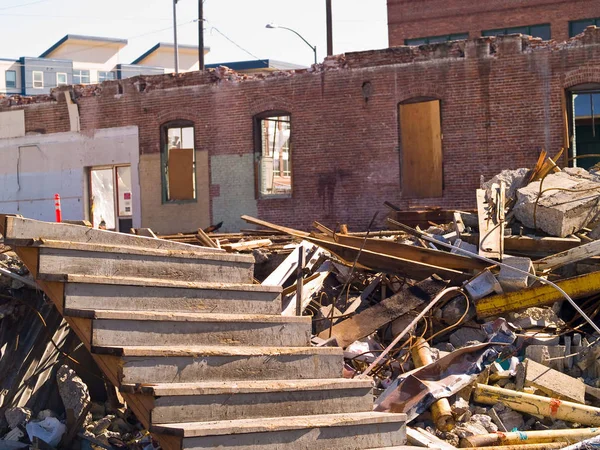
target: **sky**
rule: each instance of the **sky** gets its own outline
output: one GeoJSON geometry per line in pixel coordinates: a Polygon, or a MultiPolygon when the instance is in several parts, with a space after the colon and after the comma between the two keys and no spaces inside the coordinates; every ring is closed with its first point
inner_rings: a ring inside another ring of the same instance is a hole
{"type": "MultiPolygon", "coordinates": [[[[0,0],[0,58],[17,58],[23,56],[38,56],[66,34],[77,34],[128,39],[129,43],[119,54],[120,63],[129,63],[158,42],[173,42],[172,13],[173,0],[0,0]]],[[[298,37],[285,29],[267,29],[265,24],[272,23],[294,29],[312,45],[317,45],[318,61],[322,61],[326,54],[325,0],[204,0],[205,30],[205,45],[212,49],[206,57],[206,64],[257,59],[272,59],[307,66],[313,63],[313,51],[298,37]]],[[[333,0],[333,23],[334,53],[386,48],[388,42],[386,0],[333,0]]],[[[177,0],[178,40],[180,44],[198,45],[197,5],[197,0],[177,0]]]]}

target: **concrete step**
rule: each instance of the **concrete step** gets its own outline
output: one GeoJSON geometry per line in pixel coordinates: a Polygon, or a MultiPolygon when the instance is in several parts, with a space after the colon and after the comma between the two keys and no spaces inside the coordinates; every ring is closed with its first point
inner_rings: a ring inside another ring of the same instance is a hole
{"type": "Polygon", "coordinates": [[[145,249],[134,247],[64,242],[63,241],[41,240],[34,242],[33,246],[39,247],[38,266],[38,278],[42,280],[55,281],[63,281],[66,274],[100,276],[109,278],[114,277],[126,277],[221,283],[252,283],[254,258],[250,255],[212,253],[204,254],[188,251],[153,249],[145,249]]]}
{"type": "Polygon", "coordinates": [[[125,384],[120,387],[122,392],[152,396],[151,423],[156,424],[215,421],[249,418],[271,417],[276,410],[279,416],[291,416],[321,414],[325,411],[329,413],[347,413],[371,411],[373,407],[372,384],[371,380],[337,378],[316,380],[252,380],[242,381],[158,384],[150,386],[125,384]]]}
{"type": "Polygon", "coordinates": [[[115,246],[123,246],[147,249],[156,249],[182,251],[191,251],[198,254],[224,253],[224,250],[186,244],[165,240],[133,235],[128,233],[120,233],[64,223],[55,223],[39,221],[20,217],[6,217],[5,243],[14,246],[30,246],[37,240],[50,240],[65,241],[92,244],[109,244],[115,246]]]}
{"type": "Polygon", "coordinates": [[[119,356],[121,360],[119,364],[119,377],[122,384],[153,383],[192,383],[204,381],[312,379],[341,377],[343,365],[343,349],[335,347],[236,347],[230,346],[214,347],[178,347],[172,346],[164,347],[123,346],[119,347],[92,347],[93,353],[119,356]]]}
{"type": "Polygon", "coordinates": [[[128,310],[186,312],[201,312],[243,314],[266,314],[277,315],[281,314],[281,286],[265,286],[254,284],[208,283],[185,281],[173,281],[165,279],[152,279],[117,277],[106,277],[79,275],[66,275],[62,280],[66,282],[63,307],[66,311],[77,310],[128,310]]]}
{"type": "Polygon", "coordinates": [[[359,413],[306,416],[280,417],[273,418],[157,425],[152,426],[150,431],[165,435],[181,436],[183,449],[191,449],[250,450],[279,450],[283,448],[287,450],[354,450],[378,447],[391,447],[404,444],[406,440],[405,414],[363,412],[359,413]]]}
{"type": "Polygon", "coordinates": [[[66,315],[93,319],[91,346],[102,346],[106,347],[127,345],[134,346],[197,346],[201,345],[260,346],[302,347],[310,345],[311,333],[311,317],[292,316],[237,314],[211,314],[179,312],[175,313],[147,311],[104,311],[74,310],[66,315]]]}

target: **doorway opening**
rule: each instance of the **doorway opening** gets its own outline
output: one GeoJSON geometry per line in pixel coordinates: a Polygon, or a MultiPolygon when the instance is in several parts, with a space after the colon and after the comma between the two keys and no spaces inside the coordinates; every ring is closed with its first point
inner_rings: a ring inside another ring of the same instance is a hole
{"type": "Polygon", "coordinates": [[[571,166],[575,167],[579,167],[589,170],[593,168],[600,169],[600,85],[596,84],[590,84],[588,85],[580,85],[570,89],[567,92],[567,102],[569,109],[568,119],[569,123],[570,147],[569,156],[571,160],[571,166]]]}
{"type": "Polygon", "coordinates": [[[89,169],[89,218],[95,228],[124,232],[129,232],[133,225],[133,207],[131,173],[131,165],[121,165],[117,166],[109,166],[93,167],[89,169]]]}

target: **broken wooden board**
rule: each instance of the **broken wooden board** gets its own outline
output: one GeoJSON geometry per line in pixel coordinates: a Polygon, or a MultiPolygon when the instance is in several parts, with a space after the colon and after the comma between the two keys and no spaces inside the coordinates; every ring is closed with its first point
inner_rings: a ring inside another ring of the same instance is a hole
{"type": "Polygon", "coordinates": [[[574,263],[585,260],[585,259],[600,255],[600,240],[596,241],[593,241],[575,248],[558,253],[539,260],[534,262],[535,271],[551,271],[572,263],[574,263]]]}
{"type": "Polygon", "coordinates": [[[488,266],[488,264],[479,260],[446,252],[429,249],[382,239],[366,238],[337,234],[334,238],[323,235],[315,235],[314,237],[322,240],[341,244],[359,249],[363,248],[367,250],[385,255],[392,256],[427,264],[439,266],[449,269],[460,270],[481,270],[488,266]]]}
{"type": "Polygon", "coordinates": [[[478,221],[479,223],[479,255],[488,258],[501,260],[504,252],[504,247],[503,243],[504,239],[504,189],[495,183],[492,187],[492,192],[494,204],[489,203],[486,199],[486,191],[482,189],[477,190],[478,221]]]}
{"type": "MultiPolygon", "coordinates": [[[[524,236],[513,235],[515,236],[504,236],[504,248],[505,252],[515,256],[519,256],[540,257],[550,255],[568,250],[582,245],[581,239],[574,236],[564,238],[552,237],[524,236]]],[[[468,234],[466,233],[461,235],[461,239],[466,242],[477,245],[479,241],[479,233],[468,234]]]]}
{"type": "MultiPolygon", "coordinates": [[[[332,263],[326,260],[316,272],[317,276],[313,279],[305,283],[302,287],[302,296],[301,294],[302,303],[300,309],[302,313],[307,307],[315,294],[320,291],[326,278],[328,277],[332,270],[332,263]]],[[[294,316],[296,313],[296,307],[297,295],[295,292],[290,298],[289,302],[282,312],[282,316],[294,316]]]]}
{"type": "MultiPolygon", "coordinates": [[[[477,315],[480,319],[493,316],[502,315],[503,313],[525,309],[529,307],[550,305],[555,302],[564,299],[561,293],[553,287],[548,285],[543,285],[517,291],[483,298],[476,302],[475,306],[477,311],[477,315]]],[[[562,280],[555,283],[562,289],[573,299],[578,299],[600,293],[600,272],[594,272],[587,274],[562,280]]]]}
{"type": "Polygon", "coordinates": [[[221,245],[223,246],[220,247],[228,252],[241,251],[245,251],[263,247],[268,247],[274,243],[269,239],[260,239],[256,240],[221,245]]]}
{"type": "Polygon", "coordinates": [[[585,404],[585,394],[586,390],[585,385],[581,381],[563,373],[545,366],[530,359],[524,359],[525,369],[525,386],[532,386],[541,391],[546,395],[554,398],[585,404]]]}
{"type": "Polygon", "coordinates": [[[404,288],[399,292],[371,307],[333,326],[329,336],[329,329],[323,332],[318,336],[324,339],[335,338],[339,346],[344,348],[357,340],[370,335],[384,325],[400,317],[414,309],[423,306],[432,300],[436,294],[446,287],[447,282],[429,278],[413,286],[404,288]]]}
{"type": "Polygon", "coordinates": [[[443,278],[459,282],[465,281],[470,278],[470,275],[461,271],[449,269],[431,264],[422,263],[420,262],[379,253],[346,245],[317,238],[311,237],[310,234],[277,225],[247,216],[242,216],[242,219],[248,222],[288,233],[294,236],[300,237],[332,252],[346,264],[351,266],[357,259],[357,267],[362,268],[369,269],[380,272],[391,273],[415,279],[423,279],[435,274],[443,278]]]}

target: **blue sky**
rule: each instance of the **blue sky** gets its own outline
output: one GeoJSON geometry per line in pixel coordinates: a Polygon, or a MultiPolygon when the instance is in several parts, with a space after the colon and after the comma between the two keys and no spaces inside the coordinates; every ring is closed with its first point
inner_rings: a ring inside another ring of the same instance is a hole
{"type": "MultiPolygon", "coordinates": [[[[120,54],[121,62],[127,64],[158,42],[172,42],[172,0],[0,0],[0,58],[16,58],[22,56],[38,56],[67,33],[130,39],[129,44],[120,54]]],[[[205,44],[212,48],[205,62],[212,63],[267,58],[305,65],[312,64],[313,51],[291,32],[280,29],[265,29],[267,22],[295,29],[310,43],[317,46],[319,62],[326,56],[325,0],[204,0],[205,20],[205,44]]],[[[334,52],[339,53],[388,47],[386,0],[333,0],[334,38],[334,52]]],[[[197,0],[178,0],[178,37],[181,44],[197,44],[197,0]]]]}

